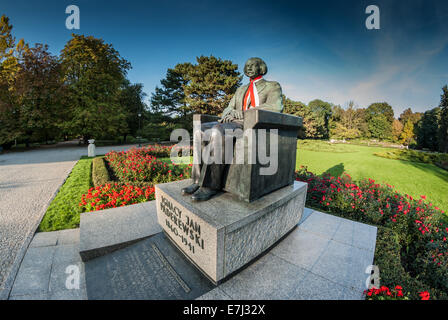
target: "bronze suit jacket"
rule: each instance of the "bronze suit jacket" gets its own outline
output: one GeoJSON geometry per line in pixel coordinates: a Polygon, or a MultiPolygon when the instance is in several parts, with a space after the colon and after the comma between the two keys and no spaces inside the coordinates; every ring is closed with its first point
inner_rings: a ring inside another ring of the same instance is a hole
{"type": "MultiPolygon", "coordinates": [[[[267,81],[262,79],[255,83],[257,88],[259,99],[259,106],[255,108],[262,109],[277,112],[282,112],[283,110],[282,92],[281,87],[279,83],[274,81],[267,81]]],[[[238,88],[226,109],[223,110],[222,118],[232,110],[242,110],[244,98],[249,86],[249,83],[238,88]]]]}

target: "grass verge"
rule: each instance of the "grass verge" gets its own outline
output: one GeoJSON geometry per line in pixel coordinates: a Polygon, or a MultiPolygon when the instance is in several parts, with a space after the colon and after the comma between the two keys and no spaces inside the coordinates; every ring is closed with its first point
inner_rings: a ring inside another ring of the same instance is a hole
{"type": "Polygon", "coordinates": [[[80,210],[79,204],[81,197],[92,185],[91,176],[93,158],[82,157],[73,168],[69,176],[51,203],[46,212],[43,219],[40,224],[38,231],[41,232],[54,231],[79,227],[81,208],[80,210]]]}

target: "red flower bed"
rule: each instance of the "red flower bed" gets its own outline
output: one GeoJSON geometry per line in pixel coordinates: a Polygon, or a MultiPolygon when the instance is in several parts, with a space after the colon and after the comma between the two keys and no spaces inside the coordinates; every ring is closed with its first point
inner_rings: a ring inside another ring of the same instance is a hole
{"type": "Polygon", "coordinates": [[[150,186],[139,187],[131,185],[121,185],[116,183],[114,184],[107,184],[89,189],[87,194],[82,195],[80,206],[82,207],[84,212],[89,212],[112,208],[154,200],[155,198],[154,187],[150,186]]]}
{"type": "Polygon", "coordinates": [[[403,289],[401,286],[397,285],[394,289],[390,289],[386,286],[381,286],[379,289],[374,287],[369,290],[363,292],[367,296],[367,300],[408,300],[409,298],[403,294],[403,289]]]}
{"type": "Polygon", "coordinates": [[[191,165],[187,166],[183,165],[178,165],[159,160],[156,156],[161,154],[169,156],[172,147],[150,146],[151,147],[134,148],[128,151],[117,152],[113,151],[106,154],[105,158],[113,172],[120,182],[138,185],[163,183],[182,179],[189,178],[191,169],[191,165]]]}
{"type": "Polygon", "coordinates": [[[432,287],[437,288],[444,292],[448,293],[448,234],[448,224],[444,215],[444,211],[427,202],[425,196],[421,196],[421,199],[415,199],[408,195],[402,195],[391,186],[377,184],[373,179],[367,179],[355,184],[350,175],[345,173],[340,177],[334,177],[330,175],[318,176],[308,171],[304,166],[296,174],[296,179],[308,183],[307,206],[339,215],[346,218],[374,225],[387,227],[395,231],[403,248],[402,259],[405,264],[405,269],[413,274],[417,274],[432,287]]]}
{"type": "Polygon", "coordinates": [[[83,194],[81,199],[80,206],[83,212],[89,212],[112,208],[154,200],[154,184],[162,183],[185,179],[190,177],[191,165],[178,165],[164,161],[159,160],[157,156],[169,157],[171,153],[172,147],[158,146],[149,146],[141,148],[134,148],[125,152],[117,152],[113,151],[105,155],[105,159],[108,163],[118,181],[113,184],[106,184],[88,190],[87,194],[83,194]]]}

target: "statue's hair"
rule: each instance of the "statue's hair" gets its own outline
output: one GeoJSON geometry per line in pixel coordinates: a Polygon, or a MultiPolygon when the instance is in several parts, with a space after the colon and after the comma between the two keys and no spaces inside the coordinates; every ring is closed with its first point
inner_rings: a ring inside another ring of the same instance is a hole
{"type": "Polygon", "coordinates": [[[257,61],[260,67],[261,71],[261,75],[263,76],[267,73],[268,69],[266,64],[261,58],[255,57],[251,57],[253,58],[249,58],[245,64],[244,68],[244,72],[245,74],[247,73],[246,68],[247,70],[247,64],[250,62],[248,61],[253,61],[253,60],[257,61]]]}

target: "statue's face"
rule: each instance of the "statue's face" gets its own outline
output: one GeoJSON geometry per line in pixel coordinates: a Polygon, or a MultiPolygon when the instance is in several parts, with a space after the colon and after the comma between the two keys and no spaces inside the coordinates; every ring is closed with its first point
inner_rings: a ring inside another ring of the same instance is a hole
{"type": "Polygon", "coordinates": [[[260,74],[261,76],[261,69],[258,61],[256,60],[249,60],[246,64],[246,76],[247,76],[252,79],[258,77],[260,74]]]}

